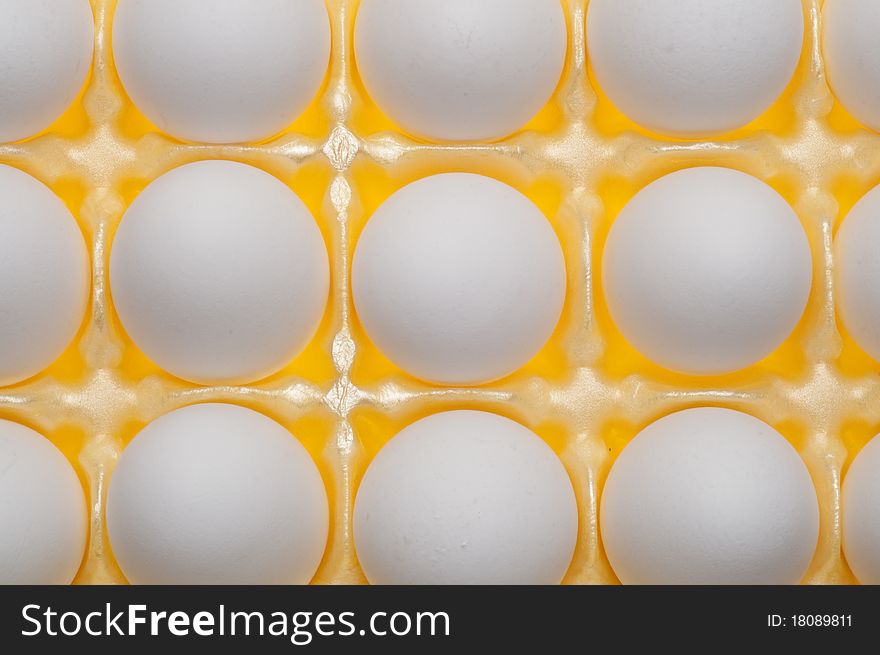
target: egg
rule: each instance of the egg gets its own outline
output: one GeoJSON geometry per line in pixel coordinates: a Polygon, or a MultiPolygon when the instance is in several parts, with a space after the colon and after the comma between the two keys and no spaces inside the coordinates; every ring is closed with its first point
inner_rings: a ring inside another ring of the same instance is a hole
{"type": "Polygon", "coordinates": [[[39,373],[60,356],[75,336],[82,324],[89,297],[90,275],[89,257],[83,235],[73,217],[63,203],[42,183],[18,169],[0,164],[0,263],[0,385],[14,384],[39,373]]]}
{"type": "Polygon", "coordinates": [[[149,423],[125,448],[111,477],[107,499],[107,529],[113,552],[128,581],[135,584],[306,584],[312,578],[322,558],[328,535],[328,502],[321,476],[305,447],[281,425],[254,410],[227,404],[200,404],[177,409],[149,423]]]}
{"type": "Polygon", "coordinates": [[[30,428],[7,420],[0,420],[0,546],[0,585],[18,585],[69,584],[76,575],[84,554],[87,538],[87,506],[82,485],[68,460],[50,441],[30,428]]]}
{"type": "Polygon", "coordinates": [[[556,233],[539,209],[518,191],[494,179],[467,173],[451,173],[422,178],[395,193],[375,211],[359,238],[353,260],[352,287],[357,314],[371,340],[396,364],[414,376],[437,383],[476,384],[506,376],[526,364],[544,346],[558,321],[564,303],[566,280],[564,257],[556,233]]]}
{"type": "Polygon", "coordinates": [[[880,360],[880,262],[877,257],[880,247],[880,187],[875,187],[862,198],[850,211],[842,223],[835,238],[835,254],[837,302],[839,314],[846,329],[859,345],[875,360],[880,360]]]}
{"type": "Polygon", "coordinates": [[[679,171],[663,177],[639,191],[614,220],[604,248],[602,266],[603,288],[610,314],[623,336],[644,356],[666,368],[689,374],[723,374],[750,366],[775,350],[793,331],[805,310],[811,288],[812,274],[811,252],[806,235],[794,211],[775,190],[747,174],[726,168],[702,167],[679,171]]]}
{"type": "Polygon", "coordinates": [[[507,418],[481,411],[450,411],[429,416],[406,427],[388,442],[371,462],[357,492],[353,518],[354,541],[359,561],[369,581],[374,584],[556,584],[561,581],[571,561],[578,531],[578,515],[572,486],[566,471],[554,452],[534,432],[507,418]]]}
{"type": "Polygon", "coordinates": [[[329,261],[324,241],[316,222],[302,201],[282,181],[259,169],[235,162],[212,160],[184,165],[158,178],[137,197],[125,214],[113,241],[110,262],[110,282],[114,303],[127,333],[151,360],[176,376],[202,384],[237,384],[261,379],[283,368],[307,345],[321,321],[329,293],[329,261]]]}
{"type": "Polygon", "coordinates": [[[91,65],[94,39],[93,14],[88,0],[3,0],[0,4],[0,116],[0,142],[16,141],[33,136],[49,127],[76,99],[87,79],[91,65]]]}
{"type": "Polygon", "coordinates": [[[694,408],[668,415],[645,428],[620,452],[609,473],[601,497],[600,528],[604,549],[615,572],[623,584],[796,584],[803,578],[817,545],[819,522],[817,495],[805,465],[793,447],[773,428],[748,414],[721,408],[694,408]]]}
{"type": "Polygon", "coordinates": [[[295,120],[317,95],[327,71],[330,51],[330,23],[324,0],[186,0],[119,0],[113,24],[113,54],[122,83],[133,102],[159,129],[182,140],[222,143],[261,140],[275,135],[295,120]]]}
{"type": "Polygon", "coordinates": [[[498,139],[522,128],[546,105],[560,80],[567,48],[566,20],[559,0],[362,0],[357,14],[354,38],[357,69],[370,97],[401,129],[424,139],[461,141],[498,139]]]}
{"type": "Polygon", "coordinates": [[[804,37],[804,18],[801,0],[594,0],[590,1],[587,17],[587,46],[590,65],[597,84],[619,110],[634,122],[660,133],[690,137],[721,133],[744,126],[765,112],[785,90],[798,64],[804,37]]]}
{"type": "Polygon", "coordinates": [[[823,6],[823,51],[828,80],[835,94],[844,107],[860,121],[875,130],[880,130],[880,42],[877,37],[880,26],[880,5],[874,0],[826,0],[823,6]]]}
{"type": "Polygon", "coordinates": [[[873,585],[880,584],[880,437],[875,436],[857,455],[850,466],[843,481],[842,498],[843,526],[843,544],[846,561],[859,581],[864,584],[873,585]]]}

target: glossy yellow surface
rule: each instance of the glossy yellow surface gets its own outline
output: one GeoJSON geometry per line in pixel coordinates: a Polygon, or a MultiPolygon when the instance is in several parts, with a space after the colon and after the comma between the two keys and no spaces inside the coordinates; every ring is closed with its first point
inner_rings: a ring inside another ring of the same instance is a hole
{"type": "Polygon", "coordinates": [[[120,451],[144,424],[176,407],[204,400],[245,404],[280,421],[303,441],[322,470],[331,503],[331,537],[316,583],[363,583],[351,536],[351,513],[357,485],[373,455],[403,426],[429,413],[456,408],[480,408],[508,415],[537,431],[562,458],[574,483],[580,510],[580,537],[566,583],[616,583],[602,549],[597,514],[603,481],[616,455],[641,428],[666,413],[698,405],[717,405],[744,410],[774,425],[796,446],[809,468],[821,499],[821,538],[805,583],[852,583],[840,546],[840,480],[853,456],[880,427],[880,364],[868,358],[840,329],[834,310],[832,239],[837,225],[854,202],[880,181],[880,136],[858,125],[834,99],[825,81],[819,41],[821,0],[803,0],[808,27],[801,65],[787,92],[765,115],[734,133],[703,142],[667,139],[631,124],[592,86],[583,35],[587,0],[564,0],[569,22],[569,55],[564,77],[551,103],[521,132],[493,144],[429,144],[406,138],[369,100],[358,78],[350,41],[358,0],[328,0],[333,29],[332,60],[325,85],[310,109],[283,133],[266,143],[223,146],[184,144],[161,134],[127,100],[114,71],[110,46],[114,0],[92,0],[97,26],[95,62],[89,84],[76,104],[44,134],[21,143],[0,144],[0,161],[24,169],[49,185],[75,214],[92,249],[94,282],[89,316],[73,346],[47,371],[21,384],[0,389],[0,417],[23,422],[47,435],[72,460],[91,499],[91,538],[78,583],[124,583],[105,536],[103,510],[107,484],[120,451]],[[303,198],[320,224],[332,257],[333,285],[327,315],[312,345],[280,374],[245,387],[197,387],[166,374],[145,358],[124,334],[109,298],[106,264],[113,233],[128,204],[151,180],[182,163],[211,158],[228,158],[258,166],[278,176],[303,198]],[[531,197],[549,217],[564,245],[568,267],[568,296],[563,318],[549,345],[522,370],[496,383],[474,388],[441,388],[419,382],[398,370],[365,337],[350,303],[347,275],[354,242],[372,211],[395,190],[422,176],[447,171],[481,172],[509,183],[531,197]],[[699,164],[739,168],[771,184],[795,207],[809,236],[815,262],[813,294],[801,325],[778,351],[745,371],[723,376],[695,377],[669,373],[638,355],[613,327],[602,297],[599,264],[605,236],[617,212],[642,186],[668,172],[699,164]]]}

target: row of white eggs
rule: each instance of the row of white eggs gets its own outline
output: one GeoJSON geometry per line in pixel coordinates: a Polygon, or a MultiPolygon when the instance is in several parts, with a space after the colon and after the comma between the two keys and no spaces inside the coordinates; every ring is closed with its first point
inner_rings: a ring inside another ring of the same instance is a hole
{"type": "MultiPolygon", "coordinates": [[[[148,424],[123,452],[109,483],[105,521],[115,557],[129,582],[144,584],[305,584],[321,563],[328,537],[328,500],[320,473],[305,448],[283,426],[253,410],[226,404],[199,404],[176,410],[148,424]]],[[[575,493],[564,466],[543,440],[518,422],[483,411],[452,411],[428,416],[401,430],[372,460],[357,490],[352,519],[355,550],[368,580],[375,584],[556,584],[562,580],[572,560],[579,524],[575,493]]],[[[815,552],[819,528],[818,498],[806,468],[794,448],[773,428],[748,414],[721,408],[693,408],[669,415],[644,428],[615,460],[601,494],[600,535],[611,565],[622,582],[648,584],[794,584],[800,582],[815,552]]],[[[86,543],[86,506],[79,480],[67,460],[47,439],[20,424],[0,420],[0,497],[18,499],[0,504],[0,583],[69,583],[77,573],[86,543]]],[[[880,583],[880,439],[877,435],[857,456],[843,482],[843,545],[849,565],[862,583],[880,583]]]]}
{"type": "MultiPolygon", "coordinates": [[[[209,142],[235,142],[265,139],[287,127],[313,100],[325,76],[331,47],[329,18],[323,0],[189,0],[118,0],[113,31],[113,52],[124,87],[138,108],[162,130],[180,139],[209,142]]],[[[547,103],[561,77],[567,48],[566,19],[560,0],[362,0],[356,18],[354,48],[357,70],[373,100],[403,129],[423,138],[462,141],[500,138],[521,128],[547,103]]],[[[722,133],[747,124],[768,109],[787,87],[801,55],[805,22],[800,0],[591,0],[586,20],[588,55],[597,84],[626,117],[658,132],[691,137],[722,133]]],[[[2,0],[0,14],[0,141],[19,140],[44,130],[72,102],[89,74],[94,22],[88,0],[2,0]]],[[[872,0],[826,0],[824,46],[831,84],[845,106],[866,125],[880,130],[880,46],[875,36],[880,29],[880,7],[872,0]]]]}
{"type": "MultiPolygon", "coordinates": [[[[147,357],[175,376],[201,384],[242,384],[260,380],[282,369],[302,351],[319,326],[328,302],[330,278],[327,249],[317,223],[299,197],[273,175],[241,163],[209,159],[175,168],[148,185],[124,214],[110,249],[109,287],[124,328],[147,357]]],[[[401,188],[375,211],[357,241],[350,273],[354,307],[368,337],[394,363],[411,375],[437,384],[479,384],[502,378],[523,367],[549,341],[564,308],[567,272],[562,247],[549,221],[528,198],[500,181],[472,173],[449,173],[426,177],[401,188]]],[[[747,174],[728,168],[698,167],[667,174],[638,192],[614,220],[602,254],[601,279],[611,316],[625,338],[647,358],[671,370],[691,374],[722,374],[748,367],[774,351],[798,324],[810,295],[813,263],[807,237],[794,211],[774,189],[747,174]]],[[[43,184],[16,168],[0,165],[0,296],[0,385],[17,383],[44,370],[71,342],[82,322],[89,295],[89,259],[82,234],[65,206],[43,184]]],[[[880,188],[876,188],[855,205],[836,235],[838,298],[842,323],[867,353],[880,360],[880,188]]]]}

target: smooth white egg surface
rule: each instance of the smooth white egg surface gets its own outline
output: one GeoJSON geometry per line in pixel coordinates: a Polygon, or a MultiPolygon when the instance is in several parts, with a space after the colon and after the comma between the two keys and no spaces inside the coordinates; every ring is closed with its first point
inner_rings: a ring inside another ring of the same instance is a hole
{"type": "Polygon", "coordinates": [[[314,219],[302,201],[278,179],[257,168],[233,162],[213,160],[189,164],[173,170],[151,183],[135,200],[122,219],[113,242],[110,264],[110,278],[113,300],[127,333],[149,358],[174,375],[202,384],[243,383],[271,375],[291,361],[308,344],[322,318],[329,294],[329,262],[324,240],[314,219]]]}
{"type": "Polygon", "coordinates": [[[50,126],[73,103],[86,81],[91,66],[94,38],[93,14],[88,0],[1,0],[0,5],[0,142],[14,141],[33,136],[50,126]]]}
{"type": "Polygon", "coordinates": [[[590,65],[597,83],[615,106],[634,122],[658,132],[684,136],[698,136],[729,131],[747,124],[765,112],[785,90],[797,66],[804,38],[804,18],[801,0],[597,0],[590,0],[587,18],[587,46],[590,65]]]}
{"type": "Polygon", "coordinates": [[[124,450],[111,477],[107,500],[107,528],[114,555],[129,582],[136,584],[306,584],[311,580],[322,558],[328,535],[328,500],[319,470],[303,445],[280,424],[251,409],[225,404],[198,404],[173,411],[149,423],[124,450]]]}
{"type": "Polygon", "coordinates": [[[357,493],[354,512],[354,540],[359,561],[369,581],[374,584],[556,584],[561,581],[571,561],[578,531],[578,516],[574,493],[567,472],[553,451],[538,436],[517,422],[491,413],[472,411],[454,411],[432,415],[407,426],[385,445],[368,467],[357,493]]]}
{"type": "Polygon", "coordinates": [[[600,530],[606,554],[617,576],[625,584],[797,584],[805,573],[817,545],[819,522],[817,495],[805,465],[793,447],[769,425],[747,414],[720,408],[694,408],[667,416],[646,427],[626,446],[614,462],[601,495],[600,530]]]}
{"type": "Polygon", "coordinates": [[[452,173],[425,178],[402,188],[377,209],[360,236],[353,259],[352,286],[357,314],[371,340],[395,363],[414,376],[437,383],[476,384],[505,376],[527,363],[549,339],[559,319],[564,302],[566,282],[565,264],[559,240],[545,216],[531,201],[516,190],[496,180],[474,174],[452,173]]]}
{"type": "Polygon", "coordinates": [[[844,326],[857,343],[875,360],[880,360],[880,256],[880,187],[875,187],[862,198],[850,211],[842,223],[835,238],[835,256],[838,310],[844,326]]]}
{"type": "Polygon", "coordinates": [[[330,54],[330,20],[323,0],[119,0],[113,26],[113,53],[122,83],[133,102],[159,129],[183,140],[224,143],[267,139],[285,128],[303,112],[317,94],[325,76],[330,54]]]}
{"type": "Polygon", "coordinates": [[[69,584],[76,575],[84,554],[87,538],[87,509],[83,487],[69,462],[55,446],[40,434],[25,426],[0,419],[0,585],[39,584],[69,584]]]}
{"type": "Polygon", "coordinates": [[[880,437],[875,436],[858,454],[850,466],[843,481],[842,500],[843,522],[843,546],[847,563],[861,584],[876,585],[880,584],[880,437]]]}
{"type": "Polygon", "coordinates": [[[416,136],[438,140],[485,140],[503,137],[523,127],[547,104],[558,83],[563,69],[567,47],[566,23],[560,0],[362,0],[356,19],[354,43],[358,71],[372,99],[400,127],[416,136]]]}
{"type": "Polygon", "coordinates": [[[602,272],[605,297],[613,320],[625,338],[643,355],[664,367],[688,374],[720,374],[748,367],[771,353],[790,335],[803,314],[810,293],[812,278],[811,252],[805,232],[793,210],[777,192],[756,178],[732,169],[701,166],[672,173],[645,187],[626,205],[612,225],[603,253],[602,272]]]}
{"type": "Polygon", "coordinates": [[[823,53],[829,82],[835,94],[845,108],[861,122],[875,130],[880,130],[880,40],[877,35],[880,31],[880,4],[874,0],[825,0],[823,7],[823,53]]]}
{"type": "Polygon", "coordinates": [[[70,211],[43,183],[15,168],[0,164],[0,306],[0,386],[17,383],[38,373],[59,357],[72,340],[81,326],[88,301],[90,281],[90,263],[84,237],[70,211]]]}

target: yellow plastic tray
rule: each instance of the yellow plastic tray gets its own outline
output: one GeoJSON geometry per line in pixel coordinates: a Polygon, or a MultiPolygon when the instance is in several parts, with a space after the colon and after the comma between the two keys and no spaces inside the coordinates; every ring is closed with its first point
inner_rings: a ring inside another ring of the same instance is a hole
{"type": "Polygon", "coordinates": [[[351,536],[351,511],[358,483],[373,455],[403,426],[430,413],[455,408],[479,408],[506,415],[534,429],[560,455],[574,483],[580,514],[579,540],[566,583],[616,583],[603,551],[596,517],[600,494],[611,463],[630,438],[658,417],[686,407],[712,405],[742,409],[772,424],[793,443],[805,460],[819,493],[822,532],[806,583],[853,583],[840,549],[840,482],[855,454],[880,428],[880,369],[841,330],[835,314],[832,241],[837,225],[856,200],[880,181],[880,136],[860,126],[834,99],[826,83],[820,46],[821,1],[804,0],[807,31],[801,64],[785,95],[763,116],[738,131],[707,141],[674,140],[650,133],[625,119],[592,84],[583,33],[588,0],[564,0],[570,36],[564,78],[549,105],[521,132],[493,144],[431,144],[409,140],[372,104],[359,80],[352,51],[352,31],[358,0],[327,0],[333,31],[332,61],[321,94],[297,121],[270,142],[223,146],[184,144],[159,133],[127,99],[114,70],[110,45],[114,0],[92,0],[97,27],[94,65],[88,85],[73,107],[46,132],[22,143],[0,144],[0,161],[23,169],[49,185],[75,214],[91,247],[93,286],[89,315],[73,346],[49,369],[22,384],[0,389],[0,416],[30,425],[57,443],[75,466],[90,497],[90,543],[77,583],[125,583],[106,539],[103,514],[106,487],[117,457],[140,428],[166,411],[199,401],[223,401],[247,405],[280,421],[304,442],[322,470],[331,505],[331,533],[315,583],[364,583],[351,536]],[[304,199],[320,225],[331,255],[333,284],[328,312],[312,345],[279,374],[250,386],[198,387],[172,377],[147,360],[126,337],[115,315],[107,281],[108,253],[117,224],[132,199],[156,176],[185,163],[216,157],[253,164],[279,177],[304,199]],[[422,176],[449,171],[477,172],[496,177],[530,196],[548,216],[563,242],[568,266],[568,295],[562,321],[548,345],[521,371],[497,383],[471,388],[444,388],[417,382],[390,363],[365,337],[352,308],[347,277],[354,244],[370,213],[394,191],[422,176]],[[771,184],[794,206],[809,236],[815,263],[814,287],[806,314],[794,334],[773,355],[743,371],[725,376],[695,377],[668,373],[637,354],[613,327],[602,296],[598,265],[609,226],[622,206],[644,185],[670,171],[697,165],[721,165],[743,170],[771,184]]]}

